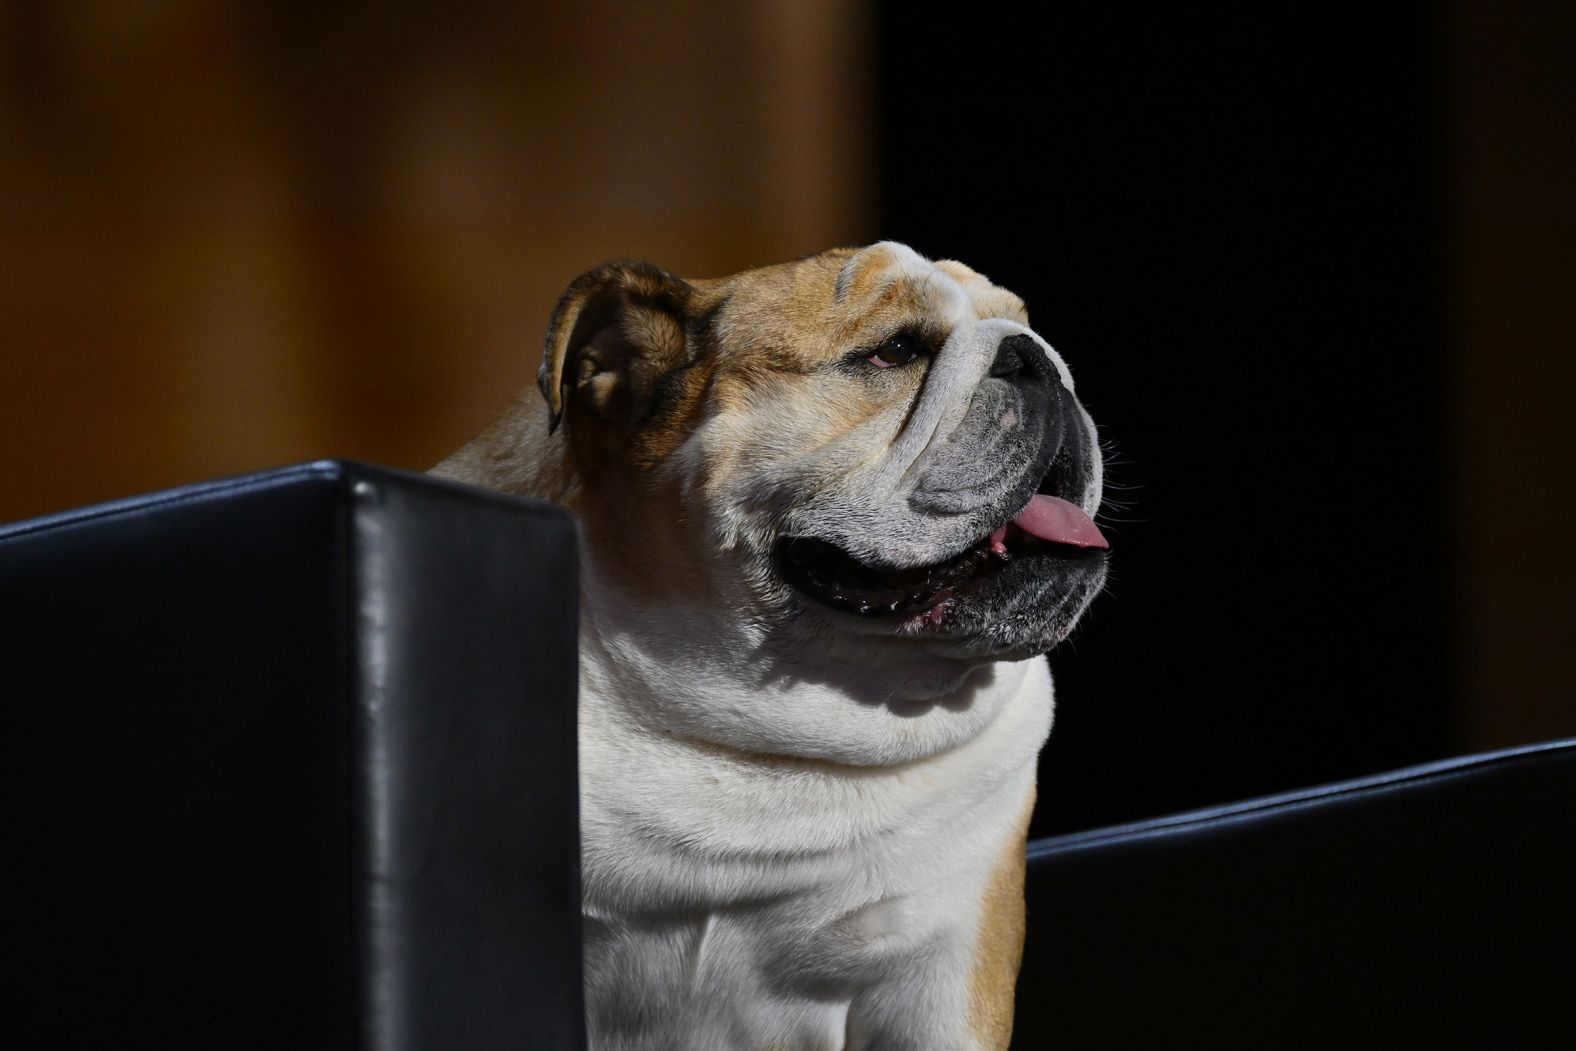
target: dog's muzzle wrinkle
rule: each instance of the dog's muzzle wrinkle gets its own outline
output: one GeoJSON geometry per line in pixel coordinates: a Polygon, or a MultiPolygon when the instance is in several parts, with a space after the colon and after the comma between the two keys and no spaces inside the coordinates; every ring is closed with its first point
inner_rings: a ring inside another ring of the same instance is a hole
{"type": "Polygon", "coordinates": [[[908,501],[911,508],[922,514],[956,515],[974,512],[989,518],[1012,514],[1028,501],[1063,448],[1065,436],[1083,427],[1081,412],[1042,348],[1030,336],[1018,334],[1002,339],[990,369],[961,425],[923,469],[908,501]]]}

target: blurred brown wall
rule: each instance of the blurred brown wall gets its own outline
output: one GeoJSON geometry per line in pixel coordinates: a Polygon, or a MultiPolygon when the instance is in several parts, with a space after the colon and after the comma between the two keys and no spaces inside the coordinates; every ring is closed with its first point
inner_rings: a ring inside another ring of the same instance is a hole
{"type": "Polygon", "coordinates": [[[641,256],[693,277],[718,274],[868,237],[866,140],[860,6],[829,0],[694,0],[656,5],[599,0],[526,4],[366,2],[231,4],[204,0],[158,3],[9,0],[0,18],[0,521],[182,482],[312,457],[348,456],[422,470],[477,431],[535,373],[542,330],[557,292],[580,271],[608,257],[641,256]]]}
{"type": "Polygon", "coordinates": [[[1576,734],[1576,475],[1576,5],[1564,0],[1457,0],[1449,6],[1445,58],[1452,90],[1446,112],[1446,321],[1451,345],[1452,435],[1445,499],[1456,535],[1458,664],[1465,677],[1465,741],[1481,748],[1576,734]]]}

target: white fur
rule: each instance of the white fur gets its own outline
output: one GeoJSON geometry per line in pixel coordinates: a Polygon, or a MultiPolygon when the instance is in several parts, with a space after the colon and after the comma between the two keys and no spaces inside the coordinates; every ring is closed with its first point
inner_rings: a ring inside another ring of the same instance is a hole
{"type": "MultiPolygon", "coordinates": [[[[814,740],[824,752],[881,735],[878,726],[855,726],[860,709],[833,688],[777,685],[741,690],[727,678],[736,661],[711,662],[740,640],[741,632],[694,613],[649,637],[640,612],[601,609],[594,586],[586,592],[580,731],[588,1015],[597,1051],[625,1049],[861,1048],[880,1048],[973,1049],[964,994],[974,953],[983,887],[1032,792],[1035,760],[1052,722],[1051,682],[1043,659],[997,666],[969,712],[953,713],[938,704],[911,718],[922,758],[882,766],[777,758],[692,737],[684,729],[716,730],[695,713],[721,710],[743,721],[765,744],[791,726],[795,745],[814,740]],[[714,631],[716,646],[698,663],[652,654],[638,638],[694,637],[690,630],[714,631]],[[633,1017],[628,1032],[606,1022],[633,1017]]],[[[874,724],[903,721],[889,710],[865,712],[874,724]]]]}

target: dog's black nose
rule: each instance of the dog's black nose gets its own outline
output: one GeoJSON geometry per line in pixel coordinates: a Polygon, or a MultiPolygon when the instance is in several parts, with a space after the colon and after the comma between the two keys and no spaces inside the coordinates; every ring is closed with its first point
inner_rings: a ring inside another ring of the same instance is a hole
{"type": "Polygon", "coordinates": [[[1020,333],[1008,337],[999,344],[998,351],[989,373],[992,378],[1004,379],[1015,382],[1047,384],[1055,373],[1047,355],[1031,337],[1020,333]]]}

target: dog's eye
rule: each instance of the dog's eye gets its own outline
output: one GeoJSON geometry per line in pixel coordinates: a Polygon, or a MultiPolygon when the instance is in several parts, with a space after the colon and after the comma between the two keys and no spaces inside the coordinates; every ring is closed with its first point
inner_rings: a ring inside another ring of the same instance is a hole
{"type": "Polygon", "coordinates": [[[911,336],[899,335],[889,339],[869,354],[866,360],[877,368],[885,369],[904,365],[921,355],[923,350],[911,336]]]}

